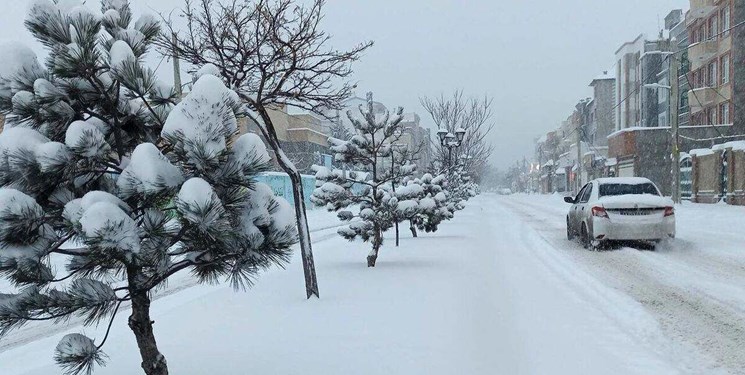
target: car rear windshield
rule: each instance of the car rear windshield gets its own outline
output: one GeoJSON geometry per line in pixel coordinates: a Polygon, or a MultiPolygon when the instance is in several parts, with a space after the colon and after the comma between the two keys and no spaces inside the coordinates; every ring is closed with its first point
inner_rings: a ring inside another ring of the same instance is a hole
{"type": "Polygon", "coordinates": [[[599,196],[612,196],[634,194],[644,194],[659,195],[658,191],[654,185],[650,183],[634,184],[628,184],[612,183],[610,184],[601,184],[599,187],[599,196]]]}

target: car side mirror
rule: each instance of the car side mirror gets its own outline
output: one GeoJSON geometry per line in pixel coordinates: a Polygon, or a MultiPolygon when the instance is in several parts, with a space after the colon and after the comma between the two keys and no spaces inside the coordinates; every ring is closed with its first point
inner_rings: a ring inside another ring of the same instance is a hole
{"type": "Polygon", "coordinates": [[[564,201],[567,203],[573,204],[575,203],[575,199],[573,197],[569,196],[568,197],[564,197],[564,201]]]}

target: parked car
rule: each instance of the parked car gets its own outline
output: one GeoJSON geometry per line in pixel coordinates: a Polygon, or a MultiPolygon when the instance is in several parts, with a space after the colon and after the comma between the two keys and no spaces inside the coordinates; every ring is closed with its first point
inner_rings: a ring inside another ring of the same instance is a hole
{"type": "Polygon", "coordinates": [[[575,197],[565,197],[565,202],[573,204],[566,218],[567,226],[567,239],[572,240],[579,237],[584,247],[596,250],[613,241],[642,241],[656,243],[669,238],[674,238],[676,229],[674,205],[672,200],[662,196],[656,185],[646,178],[622,178],[602,178],[591,181],[584,186],[575,197]]]}

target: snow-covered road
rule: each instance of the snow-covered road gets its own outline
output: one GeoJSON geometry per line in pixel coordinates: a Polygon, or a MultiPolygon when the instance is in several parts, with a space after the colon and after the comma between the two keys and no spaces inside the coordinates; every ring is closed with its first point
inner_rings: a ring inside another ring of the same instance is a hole
{"type": "MultiPolygon", "coordinates": [[[[587,282],[601,284],[628,297],[648,315],[654,319],[664,335],[677,345],[672,350],[683,350],[678,357],[684,363],[693,354],[700,357],[688,365],[695,371],[696,363],[708,363],[707,372],[716,369],[739,374],[745,373],[745,232],[745,208],[722,205],[698,205],[687,203],[677,208],[678,238],[661,246],[655,251],[646,251],[624,247],[602,252],[585,251],[579,244],[567,242],[564,220],[568,207],[559,196],[538,196],[516,195],[498,198],[499,204],[509,209],[525,227],[535,231],[555,249],[556,254],[572,264],[576,272],[583,271],[592,277],[587,282]]],[[[633,332],[634,319],[628,321],[633,332]]]]}
{"type": "MultiPolygon", "coordinates": [[[[249,293],[234,293],[227,287],[194,286],[166,296],[153,304],[156,337],[174,375],[216,374],[477,374],[661,374],[744,373],[745,253],[741,240],[745,208],[689,205],[678,210],[679,239],[655,252],[624,249],[593,253],[565,240],[563,223],[566,207],[558,196],[482,196],[473,199],[454,221],[444,224],[440,232],[402,240],[400,249],[387,240],[376,269],[365,268],[366,244],[347,242],[335,236],[332,229],[317,231],[314,239],[322,299],[305,301],[302,292],[302,270],[298,256],[286,270],[275,270],[263,275],[249,293]]],[[[0,374],[59,374],[52,360],[52,350],[64,332],[53,332],[47,337],[0,351],[0,374]]],[[[111,363],[96,374],[140,374],[137,350],[122,313],[105,348],[111,363]]],[[[319,216],[311,222],[321,229],[333,220],[319,216]]],[[[94,337],[101,337],[103,327],[85,329],[94,337]]]]}

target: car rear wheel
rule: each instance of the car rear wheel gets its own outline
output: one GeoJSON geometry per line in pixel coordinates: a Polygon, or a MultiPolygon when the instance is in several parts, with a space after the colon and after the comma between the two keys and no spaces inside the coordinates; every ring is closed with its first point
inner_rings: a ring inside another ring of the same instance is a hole
{"type": "Polygon", "coordinates": [[[582,246],[586,249],[590,247],[590,240],[586,224],[585,225],[583,222],[581,230],[580,239],[582,246]]]}
{"type": "Polygon", "coordinates": [[[576,237],[574,232],[571,228],[570,223],[568,217],[567,219],[566,226],[567,234],[567,238],[569,241],[573,241],[575,238],[576,237]]]}
{"type": "Polygon", "coordinates": [[[599,240],[595,240],[589,232],[587,226],[584,222],[582,225],[580,240],[584,248],[594,251],[599,251],[605,245],[599,240]]]}

